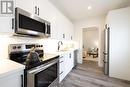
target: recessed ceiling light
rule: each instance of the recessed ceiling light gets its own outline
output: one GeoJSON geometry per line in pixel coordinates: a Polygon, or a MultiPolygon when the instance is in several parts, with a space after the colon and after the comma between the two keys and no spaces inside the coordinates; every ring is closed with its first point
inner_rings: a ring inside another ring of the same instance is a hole
{"type": "Polygon", "coordinates": [[[88,9],[89,10],[93,9],[92,8],[89,4],[88,9]]]}

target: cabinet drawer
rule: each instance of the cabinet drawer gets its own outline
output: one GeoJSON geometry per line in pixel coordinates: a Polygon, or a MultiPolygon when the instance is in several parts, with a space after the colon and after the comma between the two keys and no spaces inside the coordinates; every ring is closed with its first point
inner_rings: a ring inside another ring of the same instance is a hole
{"type": "Polygon", "coordinates": [[[60,55],[59,60],[63,60],[65,56],[64,55],[60,55]]]}
{"type": "Polygon", "coordinates": [[[60,73],[65,70],[64,66],[64,62],[63,62],[59,64],[59,73],[60,73]]]}
{"type": "Polygon", "coordinates": [[[60,58],[59,61],[59,63],[62,63],[64,60],[64,58],[60,58]]]}
{"type": "Polygon", "coordinates": [[[63,73],[62,71],[59,75],[59,82],[61,82],[65,77],[64,71],[63,73]]]}

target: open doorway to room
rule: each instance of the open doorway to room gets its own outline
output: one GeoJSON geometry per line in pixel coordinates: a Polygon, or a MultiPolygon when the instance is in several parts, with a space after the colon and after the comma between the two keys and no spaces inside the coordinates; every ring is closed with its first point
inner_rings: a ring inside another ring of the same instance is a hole
{"type": "Polygon", "coordinates": [[[99,52],[99,45],[98,47],[99,39],[99,31],[97,27],[87,27],[89,28],[84,28],[83,31],[83,62],[87,62],[90,63],[90,62],[92,63],[96,63],[98,67],[98,62],[99,58],[98,60],[99,52]]]}

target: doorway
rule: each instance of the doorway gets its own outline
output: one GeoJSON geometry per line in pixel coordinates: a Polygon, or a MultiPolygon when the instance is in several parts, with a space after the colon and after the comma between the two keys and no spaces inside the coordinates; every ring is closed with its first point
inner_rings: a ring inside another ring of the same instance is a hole
{"type": "Polygon", "coordinates": [[[92,63],[96,63],[97,67],[98,65],[99,58],[98,60],[99,56],[99,31],[98,27],[87,27],[89,28],[84,28],[83,31],[83,52],[82,50],[83,54],[83,62],[92,63]]]}

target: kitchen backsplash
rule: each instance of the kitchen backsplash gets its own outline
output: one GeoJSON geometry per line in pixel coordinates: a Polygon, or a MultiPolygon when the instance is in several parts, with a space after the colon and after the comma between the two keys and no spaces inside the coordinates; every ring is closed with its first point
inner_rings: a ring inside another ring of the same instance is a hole
{"type": "MultiPolygon", "coordinates": [[[[44,48],[44,52],[47,53],[52,53],[58,50],[57,49],[58,44],[57,44],[59,40],[44,38],[45,39],[36,38],[22,37],[13,36],[9,35],[4,35],[6,34],[2,35],[0,33],[0,58],[8,58],[8,45],[10,44],[25,43],[38,43],[43,44],[44,48]]],[[[63,41],[63,44],[62,49],[70,47],[74,47],[75,43],[76,42],[70,41],[63,41]]]]}

